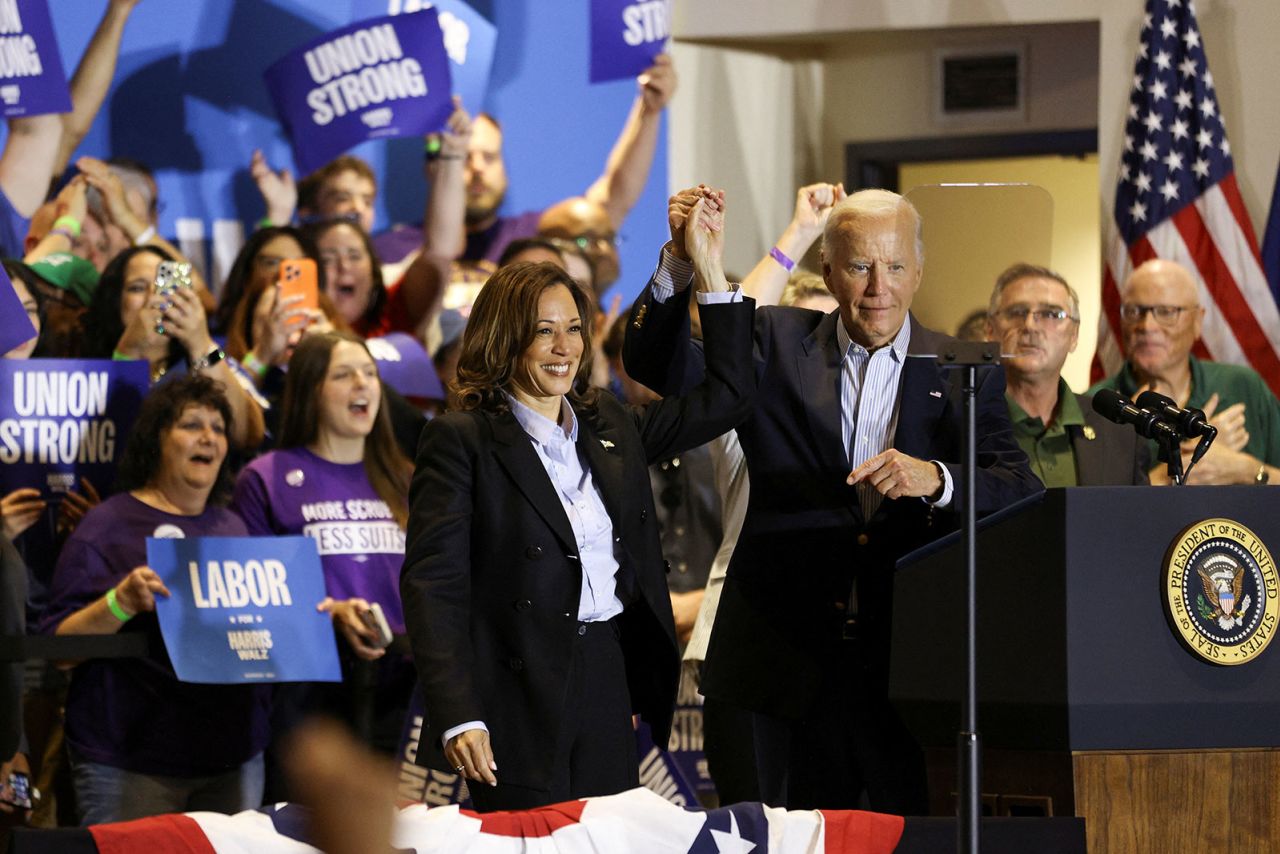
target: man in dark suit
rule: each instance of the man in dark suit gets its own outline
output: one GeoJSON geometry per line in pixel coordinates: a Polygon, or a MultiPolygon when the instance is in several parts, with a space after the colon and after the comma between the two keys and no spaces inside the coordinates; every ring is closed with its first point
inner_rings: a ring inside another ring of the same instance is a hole
{"type": "Polygon", "coordinates": [[[1010,266],[998,277],[989,304],[986,326],[986,339],[1000,342],[1003,354],[1017,354],[1004,360],[1007,380],[1006,398],[1016,441],[1028,456],[1032,469],[1047,487],[1135,485],[1147,485],[1150,461],[1147,445],[1130,426],[1114,424],[1093,411],[1090,395],[1075,395],[1060,374],[1069,353],[1076,349],[1080,321],[1078,296],[1064,278],[1047,268],[1021,263],[1010,266]]]}
{"type": "MultiPolygon", "coordinates": [[[[943,373],[931,357],[949,339],[919,325],[908,313],[923,270],[919,215],[906,199],[886,191],[862,191],[837,204],[826,223],[823,248],[824,281],[840,305],[832,314],[781,307],[762,308],[756,315],[754,362],[758,380],[756,405],[738,429],[752,484],[745,524],[728,571],[704,666],[703,692],[754,712],[762,798],[785,807],[851,808],[867,802],[874,810],[921,813],[927,808],[922,754],[893,711],[887,699],[892,581],[895,559],[955,527],[961,508],[962,411],[958,379],[943,373]]],[[[631,314],[624,356],[631,376],[666,395],[688,385],[702,373],[699,351],[688,344],[687,284],[691,277],[676,240],[666,247],[659,270],[631,314]]],[[[977,396],[978,437],[977,511],[985,514],[1040,489],[1011,433],[999,369],[981,376],[977,396]]],[[[700,188],[672,198],[672,217],[708,192],[700,188]]]]}

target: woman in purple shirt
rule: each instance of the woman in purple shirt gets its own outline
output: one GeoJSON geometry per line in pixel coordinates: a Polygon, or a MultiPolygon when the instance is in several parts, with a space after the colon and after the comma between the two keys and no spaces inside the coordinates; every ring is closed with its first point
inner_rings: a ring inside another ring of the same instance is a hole
{"type": "MultiPolygon", "coordinates": [[[[392,633],[405,632],[398,585],[404,550],[408,483],[413,467],[399,452],[382,396],[376,363],[360,339],[344,332],[305,335],[291,358],[282,406],[279,448],[251,462],[238,477],[232,505],[253,535],[306,535],[315,539],[321,558],[328,598],[318,606],[333,615],[334,623],[354,657],[370,662],[385,656],[376,631],[366,621],[373,606],[378,605],[392,633]]],[[[413,667],[403,655],[377,667],[374,743],[392,749],[398,738],[413,681],[413,667]]],[[[321,685],[277,695],[277,701],[309,712],[321,708],[340,713],[353,698],[333,695],[321,685]]],[[[350,655],[344,655],[348,682],[354,673],[350,655]]],[[[277,719],[277,727],[286,727],[293,721],[277,719]]]]}
{"type": "Polygon", "coordinates": [[[148,634],[153,652],[143,658],[89,659],[74,666],[66,704],[66,732],[79,811],[85,825],[191,810],[239,811],[260,805],[263,777],[262,751],[268,736],[269,693],[265,687],[179,683],[161,641],[155,611],[156,597],[170,595],[157,574],[146,565],[146,537],[245,536],[245,526],[235,514],[212,503],[228,487],[227,455],[231,410],[218,382],[198,374],[155,388],[143,403],[119,469],[120,492],[90,510],[65,545],[56,567],[43,629],[60,635],[141,632],[148,634]]]}

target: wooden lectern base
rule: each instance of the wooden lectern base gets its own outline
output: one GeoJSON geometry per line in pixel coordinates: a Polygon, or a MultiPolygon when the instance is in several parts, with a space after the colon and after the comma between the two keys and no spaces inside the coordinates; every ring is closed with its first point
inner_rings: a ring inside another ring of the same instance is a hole
{"type": "Polygon", "coordinates": [[[1082,752],[1073,754],[1076,815],[1085,817],[1089,854],[1127,854],[1141,852],[1209,851],[1257,853],[1280,852],[1280,751],[1272,749],[1172,752],[1082,752]]]}
{"type": "MultiPolygon", "coordinates": [[[[983,813],[990,816],[1047,817],[1075,815],[1084,818],[1089,854],[1169,854],[1173,852],[1230,852],[1234,854],[1280,854],[1280,749],[1246,749],[1211,751],[1109,752],[1041,752],[986,749],[983,753],[983,813]]],[[[947,749],[926,749],[932,815],[955,815],[955,751],[947,749]]]]}

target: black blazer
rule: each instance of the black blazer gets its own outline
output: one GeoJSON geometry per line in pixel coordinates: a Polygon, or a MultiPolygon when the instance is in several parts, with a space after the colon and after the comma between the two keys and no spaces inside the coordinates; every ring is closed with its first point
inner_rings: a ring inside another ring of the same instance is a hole
{"type": "MultiPolygon", "coordinates": [[[[565,694],[571,648],[577,624],[581,571],[575,538],[558,496],[529,439],[512,414],[473,410],[446,413],[423,428],[411,489],[407,544],[401,586],[407,626],[427,708],[418,762],[449,771],[440,742],[442,732],[473,719],[486,722],[503,782],[539,789],[547,788],[565,694]]],[[[750,342],[753,302],[703,307],[709,362],[708,379],[683,397],[669,397],[644,408],[627,407],[603,392],[594,406],[574,408],[579,421],[579,445],[612,520],[619,564],[619,594],[627,605],[619,621],[633,707],[653,726],[655,744],[666,744],[679,675],[679,659],[647,466],[658,459],[702,444],[730,428],[746,414],[751,399],[750,342]]]]}
{"type": "MultiPolygon", "coordinates": [[[[921,499],[884,500],[872,519],[864,519],[854,489],[844,483],[850,470],[840,432],[840,354],[835,332],[838,314],[769,306],[756,311],[754,362],[758,383],[755,407],[737,430],[746,459],[751,485],[747,515],[727,574],[708,649],[702,686],[705,694],[730,700],[743,707],[781,717],[803,718],[818,701],[824,675],[856,647],[870,692],[883,696],[887,684],[893,569],[897,558],[956,527],[963,504],[960,476],[962,416],[959,372],[945,375],[931,358],[908,358],[903,368],[895,448],[917,458],[938,460],[950,470],[956,491],[947,510],[933,510],[921,499]],[[840,640],[853,578],[857,579],[858,640],[840,640]]],[[[627,372],[660,393],[674,392],[701,376],[702,352],[689,344],[685,296],[657,304],[648,288],[629,318],[624,354],[627,372]]],[[[1013,437],[1005,403],[1003,369],[990,369],[981,374],[976,398],[978,433],[977,511],[983,515],[1043,489],[1013,437]]],[[[935,354],[948,339],[917,324],[912,317],[911,354],[935,354]]]]}
{"type": "Polygon", "coordinates": [[[1077,394],[1076,397],[1092,437],[1083,429],[1074,426],[1069,432],[1076,467],[1077,485],[1084,486],[1149,485],[1150,454],[1147,440],[1140,437],[1132,427],[1113,423],[1092,410],[1092,395],[1077,394]]]}

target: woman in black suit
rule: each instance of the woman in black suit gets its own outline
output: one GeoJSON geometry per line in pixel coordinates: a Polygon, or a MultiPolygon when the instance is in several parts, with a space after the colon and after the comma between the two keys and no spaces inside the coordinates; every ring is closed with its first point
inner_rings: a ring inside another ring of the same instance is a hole
{"type": "MultiPolygon", "coordinates": [[[[406,557],[401,582],[406,621],[427,707],[420,762],[466,775],[478,810],[517,809],[621,791],[639,785],[632,716],[636,711],[650,723],[657,744],[667,741],[680,665],[647,471],[647,463],[704,443],[737,423],[749,408],[751,304],[725,292],[702,310],[709,379],[686,396],[667,398],[642,409],[626,407],[608,394],[583,389],[590,370],[592,305],[562,269],[545,263],[512,265],[495,273],[481,291],[470,314],[448,412],[423,428],[411,490],[406,557]]],[[[684,256],[685,219],[699,224],[687,234],[700,291],[729,291],[720,268],[720,197],[713,194],[690,210],[688,199],[671,206],[673,242],[666,250],[684,256]]]]}

